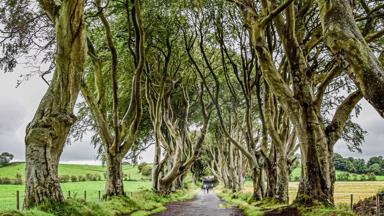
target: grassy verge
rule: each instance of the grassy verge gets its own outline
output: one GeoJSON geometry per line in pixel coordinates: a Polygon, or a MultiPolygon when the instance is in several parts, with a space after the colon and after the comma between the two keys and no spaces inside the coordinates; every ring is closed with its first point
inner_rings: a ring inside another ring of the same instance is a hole
{"type": "Polygon", "coordinates": [[[78,199],[70,198],[66,200],[64,204],[50,203],[46,203],[33,209],[25,211],[14,211],[0,212],[0,216],[52,216],[56,215],[65,216],[109,216],[122,215],[143,216],[148,215],[165,210],[165,205],[170,202],[185,200],[193,198],[199,189],[195,185],[186,190],[181,190],[166,196],[160,196],[150,190],[145,190],[133,193],[126,197],[118,197],[112,198],[107,201],[97,202],[85,201],[82,199],[78,199]]]}
{"type": "MultiPolygon", "coordinates": [[[[70,192],[72,198],[84,198],[84,191],[86,191],[86,197],[87,201],[96,202],[98,201],[98,194],[100,190],[102,194],[105,187],[105,181],[94,181],[90,182],[77,182],[61,183],[61,187],[65,196],[68,197],[70,192]]],[[[0,211],[11,210],[16,210],[16,191],[20,191],[20,201],[22,205],[24,199],[24,195],[25,185],[0,185],[0,211]]],[[[124,181],[124,186],[126,193],[130,196],[136,193],[136,192],[145,190],[151,188],[151,181],[124,181]]]]}
{"type": "Polygon", "coordinates": [[[326,216],[330,215],[335,216],[352,216],[356,215],[349,210],[347,206],[343,205],[336,208],[328,208],[321,206],[317,206],[309,208],[301,207],[296,207],[288,205],[278,203],[273,200],[253,201],[251,193],[243,192],[231,193],[229,190],[225,189],[221,186],[220,186],[215,190],[219,197],[228,203],[234,205],[238,207],[244,211],[245,215],[250,216],[276,215],[292,215],[292,212],[296,212],[303,216],[326,216]]]}

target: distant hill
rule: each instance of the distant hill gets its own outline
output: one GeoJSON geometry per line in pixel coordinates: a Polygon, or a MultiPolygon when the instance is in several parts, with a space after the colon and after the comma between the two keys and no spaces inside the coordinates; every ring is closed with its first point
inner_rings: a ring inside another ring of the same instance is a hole
{"type": "MultiPolygon", "coordinates": [[[[106,173],[106,167],[101,166],[97,165],[92,165],[72,164],[59,164],[59,176],[64,175],[73,175],[78,176],[88,174],[86,173],[93,174],[98,174],[104,177],[104,173],[106,173]]],[[[23,179],[25,174],[25,162],[14,162],[16,163],[11,163],[4,166],[0,167],[0,177],[4,177],[15,178],[17,173],[21,174],[23,179]]],[[[129,179],[138,180],[145,178],[139,172],[137,166],[127,165],[123,165],[123,173],[129,177],[129,179]]]]}

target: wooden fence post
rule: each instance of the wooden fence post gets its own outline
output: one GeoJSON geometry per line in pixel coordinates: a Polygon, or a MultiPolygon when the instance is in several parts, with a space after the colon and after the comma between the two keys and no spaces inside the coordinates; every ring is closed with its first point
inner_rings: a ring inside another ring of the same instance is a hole
{"type": "Polygon", "coordinates": [[[20,210],[20,200],[19,191],[16,191],[16,209],[19,210],[20,210]]]}
{"type": "Polygon", "coordinates": [[[100,202],[101,199],[101,191],[99,189],[98,194],[98,198],[100,202]]]}
{"type": "Polygon", "coordinates": [[[379,216],[380,216],[380,199],[379,194],[377,194],[376,199],[376,215],[379,216]]]}
{"type": "Polygon", "coordinates": [[[87,195],[85,190],[84,192],[84,199],[86,202],[87,199],[87,195]]]}
{"type": "Polygon", "coordinates": [[[71,195],[71,191],[68,191],[68,196],[70,199],[71,195]]]}
{"type": "Polygon", "coordinates": [[[352,212],[353,210],[353,194],[351,194],[350,197],[350,205],[352,212]]]}

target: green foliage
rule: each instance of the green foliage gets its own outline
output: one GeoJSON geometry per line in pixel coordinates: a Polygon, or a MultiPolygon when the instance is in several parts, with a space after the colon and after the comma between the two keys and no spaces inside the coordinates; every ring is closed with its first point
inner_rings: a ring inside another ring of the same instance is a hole
{"type": "Polygon", "coordinates": [[[334,156],[334,163],[336,170],[344,171],[353,173],[362,174],[374,173],[376,175],[384,175],[384,161],[382,156],[378,156],[372,157],[369,159],[367,163],[366,164],[364,159],[350,157],[346,158],[343,157],[339,154],[335,153],[334,156]]]}
{"type": "Polygon", "coordinates": [[[23,184],[23,180],[20,173],[16,173],[16,175],[14,179],[12,178],[4,177],[0,177],[0,184],[4,184],[4,185],[8,184],[15,185],[21,185],[23,184]]]}
{"type": "Polygon", "coordinates": [[[73,175],[69,178],[71,178],[71,182],[77,182],[78,181],[78,177],[74,175],[73,175]]]}
{"type": "Polygon", "coordinates": [[[143,176],[147,176],[147,177],[151,176],[152,171],[152,167],[151,165],[147,165],[143,167],[142,168],[140,172],[143,176]]]}
{"type": "Polygon", "coordinates": [[[62,175],[58,177],[60,178],[59,179],[61,183],[64,183],[69,182],[70,178],[70,176],[68,175],[62,175]]]}
{"type": "Polygon", "coordinates": [[[2,166],[11,163],[9,162],[13,159],[13,155],[7,152],[4,152],[0,154],[0,166],[2,166]]]}

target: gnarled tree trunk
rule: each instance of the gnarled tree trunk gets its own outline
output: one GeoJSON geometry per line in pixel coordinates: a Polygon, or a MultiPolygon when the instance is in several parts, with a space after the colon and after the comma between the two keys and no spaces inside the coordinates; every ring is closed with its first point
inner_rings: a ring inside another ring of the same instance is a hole
{"type": "Polygon", "coordinates": [[[107,166],[107,175],[105,189],[105,194],[108,196],[118,196],[125,195],[123,183],[124,175],[123,177],[122,165],[122,161],[121,157],[108,154],[107,155],[107,162],[106,160],[107,166]]]}
{"type": "Polygon", "coordinates": [[[41,1],[41,5],[55,25],[57,47],[56,50],[56,67],[53,79],[37,110],[32,122],[27,126],[25,139],[26,149],[26,185],[24,207],[29,208],[47,200],[57,202],[63,202],[64,198],[59,184],[58,175],[58,164],[71,126],[75,121],[73,110],[80,88],[80,82],[84,69],[84,64],[86,52],[86,41],[84,21],[84,7],[85,1],[81,0],[63,0],[59,6],[56,1],[41,1]]]}
{"type": "Polygon", "coordinates": [[[382,97],[384,94],[384,70],[383,66],[373,53],[369,47],[358,27],[353,16],[352,9],[348,0],[316,0],[321,9],[321,18],[324,36],[326,39],[327,44],[331,50],[337,57],[345,62],[348,68],[348,72],[350,76],[355,82],[362,92],[365,98],[378,112],[384,118],[384,101],[382,97]]]}

